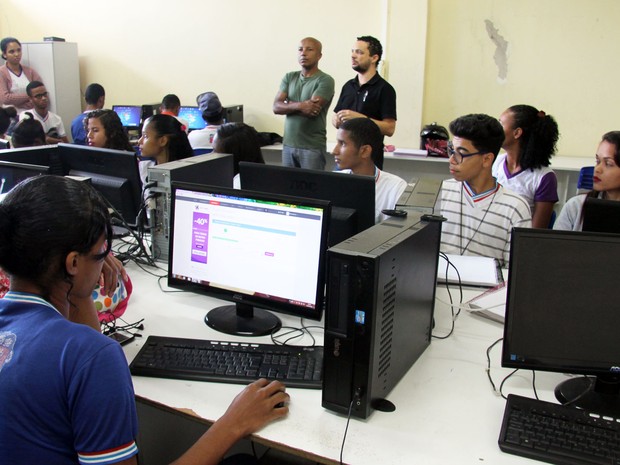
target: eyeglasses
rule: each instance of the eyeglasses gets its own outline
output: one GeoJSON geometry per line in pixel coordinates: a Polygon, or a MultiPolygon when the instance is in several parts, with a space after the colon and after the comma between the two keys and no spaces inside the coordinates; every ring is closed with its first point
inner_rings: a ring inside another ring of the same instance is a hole
{"type": "Polygon", "coordinates": [[[487,153],[486,151],[481,151],[468,153],[466,152],[464,153],[459,151],[454,148],[452,141],[448,141],[447,148],[447,152],[449,157],[453,157],[456,163],[457,164],[461,164],[464,159],[476,155],[481,155],[487,153]]]}
{"type": "Polygon", "coordinates": [[[34,99],[40,99],[48,97],[48,92],[43,92],[45,93],[42,93],[34,95],[33,96],[34,99]]]}

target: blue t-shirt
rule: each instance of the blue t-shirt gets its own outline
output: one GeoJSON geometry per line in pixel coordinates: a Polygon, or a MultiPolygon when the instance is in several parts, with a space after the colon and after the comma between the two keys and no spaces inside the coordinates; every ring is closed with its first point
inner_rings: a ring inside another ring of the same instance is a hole
{"type": "Polygon", "coordinates": [[[34,294],[10,292],[0,302],[0,412],[0,456],[4,463],[111,464],[128,458],[136,454],[137,418],[133,387],[126,360],[120,345],[89,327],[68,321],[50,304],[34,294]]]}
{"type": "Polygon", "coordinates": [[[86,131],[83,124],[86,113],[81,113],[72,120],[71,127],[71,132],[74,145],[75,144],[83,145],[87,145],[87,136],[86,131]]]}

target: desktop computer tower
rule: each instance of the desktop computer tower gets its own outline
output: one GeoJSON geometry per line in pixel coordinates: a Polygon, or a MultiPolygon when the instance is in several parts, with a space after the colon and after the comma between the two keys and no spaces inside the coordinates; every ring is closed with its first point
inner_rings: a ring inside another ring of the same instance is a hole
{"type": "Polygon", "coordinates": [[[415,182],[414,186],[408,185],[396,203],[396,208],[408,211],[415,211],[428,214],[433,214],[437,200],[441,192],[442,180],[431,178],[420,178],[415,182]]]}
{"type": "Polygon", "coordinates": [[[430,344],[432,327],[442,218],[411,211],[406,218],[392,218],[376,225],[329,249],[327,264],[327,283],[324,347],[324,376],[322,396],[322,407],[346,415],[351,405],[351,416],[366,419],[374,409],[383,410],[389,403],[385,398],[430,344]]]}
{"type": "Polygon", "coordinates": [[[157,260],[167,262],[168,258],[169,242],[171,187],[172,182],[183,182],[224,187],[233,187],[234,168],[233,163],[233,156],[229,154],[209,153],[159,165],[155,165],[148,168],[148,183],[155,182],[155,186],[149,188],[147,197],[152,196],[147,202],[149,221],[151,232],[151,247],[152,257],[157,260]]]}

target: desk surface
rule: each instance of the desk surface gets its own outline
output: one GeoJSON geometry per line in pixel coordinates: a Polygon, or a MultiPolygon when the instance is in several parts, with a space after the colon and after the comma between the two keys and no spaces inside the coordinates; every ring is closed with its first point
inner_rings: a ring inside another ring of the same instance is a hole
{"type": "MultiPolygon", "coordinates": [[[[505,401],[493,393],[486,372],[486,349],[502,335],[502,325],[462,311],[456,322],[455,332],[446,340],[435,339],[387,398],[397,406],[394,413],[373,412],[367,420],[351,419],[342,458],[346,464],[385,464],[508,463],[533,463],[525,459],[502,453],[497,444],[505,401]]],[[[291,389],[290,414],[284,419],[268,425],[254,436],[258,442],[324,463],[337,463],[347,418],[322,408],[320,390],[291,389]]],[[[131,265],[127,267],[135,287],[124,319],[130,322],[144,317],[145,334],[231,340],[248,340],[243,338],[216,333],[202,322],[207,310],[222,303],[217,300],[190,293],[162,293],[155,277],[131,265]]],[[[238,385],[133,377],[136,395],[176,409],[189,409],[203,419],[213,421],[223,414],[231,400],[243,388],[238,385]]],[[[530,373],[517,374],[505,383],[504,392],[532,396],[530,373]]],[[[539,397],[553,401],[553,389],[564,375],[540,373],[536,377],[539,397]]],[[[446,304],[438,301],[435,308],[436,327],[433,334],[440,336],[448,333],[450,326],[450,310],[446,304]]],[[[491,374],[497,387],[510,370],[500,368],[501,344],[491,351],[491,374]]],[[[129,362],[133,359],[144,341],[144,337],[124,347],[129,362]]],[[[280,315],[285,325],[299,327],[299,319],[280,315]]],[[[447,302],[447,291],[440,286],[438,296],[447,302]]],[[[466,290],[466,300],[481,291],[466,290]]],[[[315,330],[315,336],[322,342],[322,330],[315,330]]],[[[269,342],[268,338],[256,338],[257,342],[269,342]]],[[[458,300],[458,292],[453,291],[453,298],[458,300]]]]}

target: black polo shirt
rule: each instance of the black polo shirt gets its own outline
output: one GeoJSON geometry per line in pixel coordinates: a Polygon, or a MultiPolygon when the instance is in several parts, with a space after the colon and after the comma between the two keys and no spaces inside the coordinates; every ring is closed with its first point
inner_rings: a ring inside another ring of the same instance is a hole
{"type": "MultiPolygon", "coordinates": [[[[337,103],[334,109],[334,113],[344,109],[352,110],[365,115],[376,120],[392,119],[397,120],[396,105],[396,93],[393,87],[377,73],[371,79],[371,80],[360,86],[358,76],[346,82],[343,86],[337,103]]],[[[383,157],[375,162],[381,170],[383,162],[383,157]]]]}

